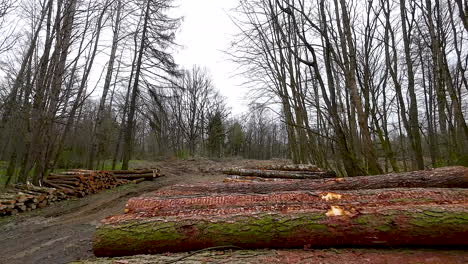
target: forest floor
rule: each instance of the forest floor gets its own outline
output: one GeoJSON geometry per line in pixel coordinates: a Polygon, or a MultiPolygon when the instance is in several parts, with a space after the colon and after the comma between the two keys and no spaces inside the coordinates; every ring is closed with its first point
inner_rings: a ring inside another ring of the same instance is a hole
{"type": "Polygon", "coordinates": [[[133,164],[132,168],[140,168],[158,166],[166,176],[153,181],[127,185],[82,198],[63,201],[52,205],[46,208],[25,213],[16,216],[0,218],[0,263],[20,264],[35,263],[66,263],[83,260],[79,263],[111,263],[116,264],[141,263],[324,263],[468,263],[468,252],[459,250],[423,249],[398,249],[386,250],[364,249],[293,250],[219,251],[203,252],[189,256],[187,253],[152,256],[142,256],[114,259],[94,259],[92,252],[92,239],[96,227],[102,219],[110,215],[122,213],[126,202],[129,198],[141,195],[171,185],[181,183],[190,184],[204,182],[222,181],[225,177],[216,170],[223,167],[268,164],[279,162],[276,161],[229,160],[215,161],[204,159],[193,160],[153,162],[140,162],[133,164]]]}

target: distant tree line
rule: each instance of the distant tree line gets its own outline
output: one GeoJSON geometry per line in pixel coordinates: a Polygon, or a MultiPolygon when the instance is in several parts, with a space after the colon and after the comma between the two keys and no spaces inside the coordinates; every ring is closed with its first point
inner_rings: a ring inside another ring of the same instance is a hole
{"type": "Polygon", "coordinates": [[[331,0],[241,0],[232,17],[240,31],[230,49],[231,58],[241,66],[243,75],[251,80],[252,88],[256,93],[258,102],[268,107],[279,107],[279,118],[286,127],[290,156],[297,163],[314,163],[322,167],[335,169],[343,175],[353,176],[458,164],[468,165],[468,129],[467,125],[468,97],[467,69],[468,63],[468,3],[461,0],[375,0],[363,1],[331,0]]]}
{"type": "Polygon", "coordinates": [[[225,101],[214,87],[207,71],[199,67],[185,70],[177,66],[171,54],[177,47],[174,38],[182,19],[168,16],[173,7],[170,0],[105,0],[93,1],[61,0],[23,1],[0,0],[0,137],[1,183],[30,182],[37,184],[50,172],[57,169],[74,168],[127,168],[132,158],[183,157],[202,155],[217,157],[225,156],[232,149],[232,155],[243,155],[245,147],[244,127],[236,129],[237,136],[230,137],[227,122],[229,114],[225,101]],[[227,148],[228,139],[237,141],[235,146],[227,148]]]}
{"type": "Polygon", "coordinates": [[[206,69],[198,66],[181,70],[171,55],[177,48],[174,35],[183,20],[169,16],[174,5],[172,0],[40,0],[0,0],[0,176],[0,183],[31,182],[38,185],[51,170],[72,168],[88,168],[92,169],[127,168],[131,159],[181,158],[203,156],[216,158],[236,156],[255,159],[290,158],[297,163],[313,163],[349,176],[408,170],[455,164],[468,164],[468,128],[466,123],[468,85],[466,71],[468,62],[467,41],[468,28],[467,3],[461,0],[372,0],[368,1],[318,0],[241,0],[232,17],[239,30],[229,52],[233,61],[239,64],[252,89],[253,102],[245,116],[233,117],[206,69]]]}

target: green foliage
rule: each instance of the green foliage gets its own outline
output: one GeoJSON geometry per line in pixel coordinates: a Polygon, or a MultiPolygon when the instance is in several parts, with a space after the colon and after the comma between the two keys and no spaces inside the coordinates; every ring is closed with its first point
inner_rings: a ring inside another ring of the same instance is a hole
{"type": "Polygon", "coordinates": [[[188,159],[190,156],[190,151],[186,149],[181,149],[183,150],[176,151],[175,154],[176,158],[183,159],[188,159]]]}
{"type": "Polygon", "coordinates": [[[228,143],[229,153],[232,155],[237,156],[241,154],[243,150],[243,146],[245,142],[245,134],[241,125],[239,122],[235,122],[230,128],[228,134],[228,143]]]}
{"type": "Polygon", "coordinates": [[[216,112],[209,120],[207,129],[208,131],[208,146],[207,144],[209,155],[213,157],[221,157],[224,144],[225,135],[223,122],[222,118],[222,114],[220,112],[216,112]]]}

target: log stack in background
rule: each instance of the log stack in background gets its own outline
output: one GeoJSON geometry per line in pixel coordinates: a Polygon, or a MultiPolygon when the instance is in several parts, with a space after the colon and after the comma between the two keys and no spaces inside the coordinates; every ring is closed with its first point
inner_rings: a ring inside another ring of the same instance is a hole
{"type": "Polygon", "coordinates": [[[96,256],[116,256],[184,251],[190,251],[219,246],[235,246],[243,248],[283,248],[361,246],[468,246],[468,167],[450,167],[439,169],[407,173],[338,179],[299,180],[259,182],[255,181],[188,185],[178,185],[142,197],[130,199],[125,208],[125,214],[109,217],[97,228],[93,248],[96,256]]]}
{"type": "Polygon", "coordinates": [[[142,179],[151,181],[155,179],[164,175],[161,172],[159,168],[155,168],[154,169],[150,169],[128,170],[118,170],[108,171],[111,173],[118,179],[132,180],[141,181],[142,179]]]}
{"type": "Polygon", "coordinates": [[[20,212],[28,211],[33,210],[39,208],[43,208],[50,204],[67,198],[66,194],[54,188],[39,187],[30,185],[16,185],[10,188],[9,188],[0,194],[0,216],[7,215],[14,215],[20,212]]]}
{"type": "Polygon", "coordinates": [[[273,165],[271,166],[265,166],[253,168],[229,168],[222,171],[225,174],[235,176],[227,179],[233,179],[234,182],[236,179],[240,181],[245,180],[244,176],[245,177],[250,180],[255,180],[258,178],[257,180],[262,181],[263,178],[272,179],[314,179],[333,178],[337,177],[336,172],[323,170],[319,168],[314,165],[273,165]]]}
{"type": "Polygon", "coordinates": [[[133,182],[135,183],[139,183],[145,180],[152,180],[162,175],[158,169],[152,169],[150,170],[144,169],[142,170],[94,171],[90,170],[74,170],[57,174],[50,174],[44,182],[48,186],[60,189],[67,194],[73,196],[82,197],[91,194],[93,194],[105,189],[109,189],[133,182]]]}
{"type": "Polygon", "coordinates": [[[71,196],[83,197],[87,195],[95,193],[101,190],[113,188],[128,183],[128,180],[117,179],[111,172],[105,171],[76,170],[75,170],[67,172],[64,172],[60,174],[50,174],[44,182],[45,185],[59,189],[71,196]]]}
{"type": "Polygon", "coordinates": [[[102,190],[113,188],[130,183],[139,183],[146,180],[152,180],[163,175],[159,169],[126,170],[114,171],[98,171],[77,169],[57,174],[50,174],[43,182],[46,187],[39,187],[31,185],[17,185],[4,191],[0,192],[0,216],[9,215],[14,215],[20,212],[28,211],[39,208],[43,208],[53,202],[63,200],[71,197],[83,197],[87,195],[96,193],[102,190]]]}

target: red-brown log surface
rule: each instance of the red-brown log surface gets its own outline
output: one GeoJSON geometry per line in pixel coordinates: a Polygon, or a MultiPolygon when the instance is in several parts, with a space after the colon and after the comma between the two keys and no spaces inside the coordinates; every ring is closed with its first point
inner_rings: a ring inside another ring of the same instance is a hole
{"type": "Polygon", "coordinates": [[[412,204],[454,204],[468,202],[468,189],[419,189],[396,189],[374,190],[342,191],[335,192],[313,191],[291,192],[264,194],[218,194],[202,196],[170,197],[144,197],[132,198],[126,203],[125,212],[131,214],[138,214],[138,216],[175,216],[199,214],[208,215],[218,214],[223,209],[223,214],[250,211],[254,212],[263,211],[296,211],[306,209],[329,209],[331,204],[338,206],[351,206],[355,208],[363,206],[370,207],[412,204]]]}
{"type": "Polygon", "coordinates": [[[70,195],[81,197],[86,196],[84,195],[95,193],[101,190],[106,189],[113,188],[129,182],[123,179],[118,179],[111,173],[107,171],[74,170],[68,172],[64,172],[60,174],[52,174],[48,176],[44,183],[49,186],[60,189],[70,195]]]}
{"type": "Polygon", "coordinates": [[[332,178],[336,178],[336,173],[329,171],[313,171],[315,172],[307,171],[289,171],[267,170],[245,169],[236,168],[227,169],[223,170],[223,173],[229,175],[250,176],[268,178],[275,178],[298,179],[315,179],[332,178]]]}
{"type": "Polygon", "coordinates": [[[111,217],[105,220],[103,225],[97,228],[93,248],[95,256],[117,256],[198,250],[210,247],[230,245],[246,249],[255,248],[300,248],[305,247],[376,246],[468,246],[468,202],[458,204],[444,205],[433,204],[393,206],[361,207],[354,211],[347,207],[340,208],[330,203],[331,209],[327,210],[310,208],[291,212],[252,212],[229,214],[177,216],[161,217],[139,217],[135,215],[126,215],[111,217]]]}
{"type": "Polygon", "coordinates": [[[456,166],[458,167],[447,167],[429,170],[381,175],[340,178],[330,179],[308,180],[293,180],[281,182],[269,182],[215,183],[191,185],[175,185],[165,190],[158,191],[155,195],[162,196],[187,195],[213,193],[265,193],[304,190],[346,190],[369,189],[398,188],[468,188],[468,167],[456,166]]]}

